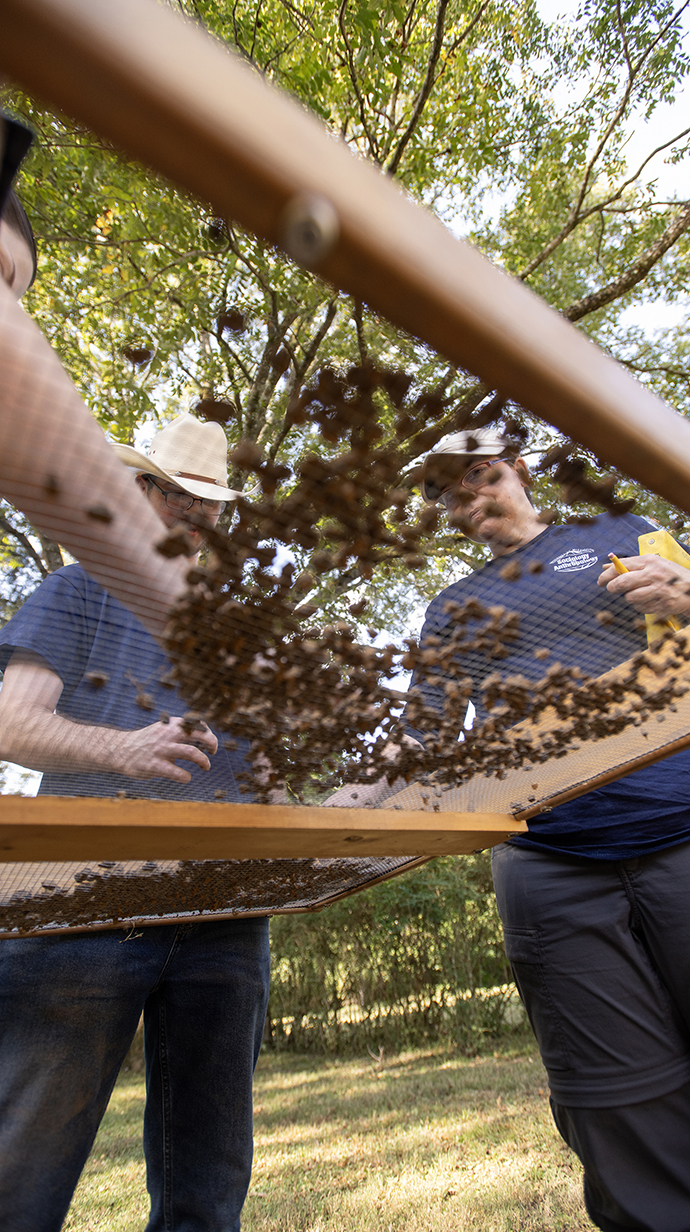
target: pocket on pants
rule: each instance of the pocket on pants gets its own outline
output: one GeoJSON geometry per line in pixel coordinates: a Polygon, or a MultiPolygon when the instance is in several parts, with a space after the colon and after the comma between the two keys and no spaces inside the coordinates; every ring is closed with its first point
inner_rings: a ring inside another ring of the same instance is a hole
{"type": "Polygon", "coordinates": [[[548,986],[541,950],[539,931],[504,927],[504,937],[506,953],[519,992],[534,1032],[545,1067],[549,1070],[570,1070],[572,1065],[563,1023],[548,986]]]}

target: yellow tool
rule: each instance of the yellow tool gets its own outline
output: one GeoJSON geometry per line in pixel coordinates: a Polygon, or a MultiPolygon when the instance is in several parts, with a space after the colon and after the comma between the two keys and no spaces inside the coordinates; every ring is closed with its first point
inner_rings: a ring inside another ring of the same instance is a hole
{"type": "MultiPolygon", "coordinates": [[[[690,569],[690,554],[679,545],[666,530],[654,530],[638,537],[639,555],[654,554],[690,569]]],[[[664,619],[650,614],[645,615],[648,646],[669,629],[676,631],[682,627],[680,621],[673,617],[664,619]]],[[[610,553],[610,559],[619,574],[630,572],[615,554],[610,553]]]]}
{"type": "MultiPolygon", "coordinates": [[[[638,542],[640,555],[654,554],[690,569],[690,555],[673,538],[666,530],[655,530],[638,537],[638,542]]],[[[648,645],[657,638],[669,627],[676,631],[682,627],[681,622],[672,617],[667,620],[662,620],[652,615],[645,615],[648,645]]]]}

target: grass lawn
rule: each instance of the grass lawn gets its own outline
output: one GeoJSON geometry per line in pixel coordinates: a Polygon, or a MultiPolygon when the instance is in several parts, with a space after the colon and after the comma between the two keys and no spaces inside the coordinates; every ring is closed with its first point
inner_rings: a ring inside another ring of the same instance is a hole
{"type": "MultiPolygon", "coordinates": [[[[370,1059],[344,1060],[263,1054],[256,1075],[256,1166],[243,1217],[243,1232],[462,1232],[474,1228],[487,1232],[582,1232],[593,1227],[582,1206],[580,1164],[561,1141],[549,1116],[545,1074],[532,1041],[523,1035],[520,1046],[469,1059],[435,1049],[410,1051],[377,1062],[370,1059]]],[[[147,1204],[140,1142],[144,1095],[142,1075],[125,1070],[120,1077],[65,1226],[70,1232],[141,1232],[146,1222],[147,1204]]]]}

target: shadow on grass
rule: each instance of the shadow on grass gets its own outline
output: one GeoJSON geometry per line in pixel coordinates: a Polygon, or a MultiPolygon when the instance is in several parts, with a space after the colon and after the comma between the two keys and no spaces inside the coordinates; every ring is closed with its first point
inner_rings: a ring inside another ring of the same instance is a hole
{"type": "Polygon", "coordinates": [[[535,1097],[547,1084],[532,1037],[522,1036],[520,1053],[466,1058],[437,1050],[424,1053],[414,1052],[377,1063],[368,1059],[342,1061],[265,1055],[260,1059],[258,1071],[262,1125],[269,1132],[285,1123],[285,1098],[290,1098],[290,1126],[345,1125],[355,1116],[361,1125],[404,1109],[414,1113],[415,1119],[422,1117],[437,1118],[449,1109],[483,1107],[487,1101],[495,1101],[499,1089],[504,1103],[515,1097],[535,1097]]]}

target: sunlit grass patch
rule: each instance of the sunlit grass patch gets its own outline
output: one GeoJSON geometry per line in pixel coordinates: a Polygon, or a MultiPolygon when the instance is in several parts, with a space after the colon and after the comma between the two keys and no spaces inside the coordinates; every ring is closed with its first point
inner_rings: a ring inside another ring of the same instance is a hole
{"type": "MultiPolygon", "coordinates": [[[[593,1228],[583,1211],[580,1164],[560,1140],[549,1114],[545,1075],[537,1054],[520,1049],[469,1059],[435,1050],[418,1050],[383,1059],[338,1060],[262,1055],[256,1080],[256,1151],[254,1175],[243,1218],[244,1232],[463,1232],[474,1228],[489,1232],[581,1232],[593,1228]]],[[[122,1074],[65,1226],[72,1232],[142,1232],[148,1209],[141,1152],[143,1081],[139,1074],[122,1074]]]]}
{"type": "Polygon", "coordinates": [[[466,1059],[416,1051],[385,1061],[310,1061],[280,1058],[264,1064],[257,1090],[257,1161],[244,1221],[246,1232],[323,1232],[327,1230],[433,1232],[479,1228],[487,1232],[546,1232],[592,1228],[582,1206],[580,1165],[558,1138],[549,1113],[544,1072],[535,1054],[466,1059]]]}

